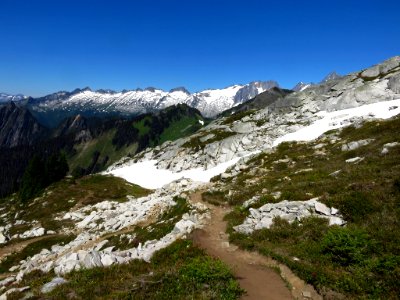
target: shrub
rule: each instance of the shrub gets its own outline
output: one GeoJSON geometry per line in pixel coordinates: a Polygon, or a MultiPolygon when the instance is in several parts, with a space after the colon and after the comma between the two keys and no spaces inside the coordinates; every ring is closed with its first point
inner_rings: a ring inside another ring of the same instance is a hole
{"type": "Polygon", "coordinates": [[[357,222],[363,220],[367,216],[374,211],[374,206],[372,201],[368,195],[362,192],[354,191],[344,196],[339,206],[341,212],[347,220],[357,222]]]}
{"type": "Polygon", "coordinates": [[[346,227],[342,228],[343,227],[332,226],[322,240],[321,247],[324,254],[330,257],[333,262],[345,266],[356,264],[360,264],[365,259],[370,243],[369,236],[362,230],[355,228],[346,227]]]}

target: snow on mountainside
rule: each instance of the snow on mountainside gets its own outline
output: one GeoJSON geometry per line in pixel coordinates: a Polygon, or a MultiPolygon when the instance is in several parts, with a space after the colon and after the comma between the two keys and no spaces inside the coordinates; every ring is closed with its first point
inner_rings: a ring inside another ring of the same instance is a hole
{"type": "Polygon", "coordinates": [[[296,92],[300,92],[311,86],[313,84],[309,83],[299,82],[299,83],[295,85],[292,89],[292,90],[296,92]]]}
{"type": "Polygon", "coordinates": [[[20,101],[26,99],[26,96],[22,95],[23,94],[12,95],[4,93],[0,93],[0,103],[9,102],[13,101],[14,102],[20,101]]]}
{"type": "Polygon", "coordinates": [[[122,161],[109,168],[108,172],[125,178],[129,181],[147,186],[148,182],[158,187],[168,183],[165,178],[176,179],[182,177],[191,178],[195,180],[207,181],[228,166],[237,163],[239,159],[276,146],[279,142],[291,140],[308,140],[316,138],[327,130],[334,129],[376,118],[388,118],[400,113],[400,64],[400,55],[365,70],[309,87],[302,92],[292,93],[261,110],[244,112],[221,119],[216,120],[192,136],[172,142],[167,142],[160,146],[146,151],[132,160],[128,159],[122,161]],[[159,182],[153,178],[160,178],[159,182]],[[136,171],[141,168],[140,174],[136,171]]]}
{"type": "Polygon", "coordinates": [[[78,89],[72,92],[60,92],[40,98],[33,99],[29,99],[28,107],[36,115],[42,113],[53,113],[60,114],[56,121],[61,121],[61,119],[79,113],[94,115],[115,114],[129,115],[156,111],[177,104],[184,103],[192,107],[199,109],[204,116],[210,117],[214,116],[223,111],[250,99],[259,94],[271,88],[279,86],[276,81],[267,81],[265,82],[254,82],[244,85],[236,85],[221,89],[211,89],[191,94],[185,88],[179,88],[173,89],[168,92],[163,90],[154,88],[140,89],[129,91],[116,92],[103,90],[93,91],[88,88],[82,90],[78,89]]]}

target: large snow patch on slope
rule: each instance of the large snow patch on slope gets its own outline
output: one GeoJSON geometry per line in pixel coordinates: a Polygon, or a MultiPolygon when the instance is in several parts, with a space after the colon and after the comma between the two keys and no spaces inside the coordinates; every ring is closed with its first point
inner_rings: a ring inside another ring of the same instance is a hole
{"type": "Polygon", "coordinates": [[[275,140],[273,144],[275,146],[279,145],[281,142],[290,141],[308,141],[316,139],[325,132],[347,126],[352,124],[351,120],[357,118],[373,118],[388,119],[400,113],[400,99],[387,101],[370,104],[348,109],[331,112],[323,111],[316,113],[322,118],[299,130],[285,135],[275,140]]]}

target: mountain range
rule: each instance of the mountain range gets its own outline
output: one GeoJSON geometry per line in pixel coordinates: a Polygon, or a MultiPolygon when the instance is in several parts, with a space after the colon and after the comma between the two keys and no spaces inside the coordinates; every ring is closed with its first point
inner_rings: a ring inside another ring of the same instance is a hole
{"type": "Polygon", "coordinates": [[[277,82],[273,81],[257,81],[244,85],[235,85],[227,87],[223,89],[211,89],[194,93],[190,93],[183,87],[173,89],[167,92],[163,90],[155,88],[149,88],[118,92],[107,90],[101,90],[93,91],[89,88],[77,89],[71,92],[59,92],[38,98],[28,98],[25,105],[40,122],[50,127],[54,127],[67,117],[69,117],[79,114],[86,116],[106,117],[107,116],[132,116],[150,112],[158,111],[170,106],[178,104],[185,104],[197,109],[206,117],[213,117],[225,110],[242,103],[267,90],[279,86],[277,82]]]}
{"type": "Polygon", "coordinates": [[[81,90],[50,95],[45,99],[30,99],[0,106],[0,197],[0,247],[1,297],[26,298],[30,297],[59,299],[71,295],[84,299],[99,297],[110,299],[117,297],[142,298],[212,298],[226,291],[235,292],[219,298],[239,299],[241,293],[228,269],[224,271],[218,266],[220,259],[231,267],[244,266],[235,270],[240,285],[245,278],[250,284],[242,286],[257,299],[264,299],[279,288],[285,299],[397,299],[400,291],[398,281],[400,274],[400,167],[400,55],[368,68],[342,76],[332,74],[322,81],[295,91],[261,85],[235,86],[203,94],[200,102],[207,103],[206,99],[230,99],[228,108],[211,119],[202,116],[201,110],[184,103],[173,104],[175,100],[194,95],[181,88],[166,92],[155,89],[122,92],[81,90]],[[63,119],[54,129],[41,126],[31,107],[41,107],[63,105],[70,102],[79,103],[66,113],[96,111],[89,116],[79,113],[63,119]],[[152,107],[141,106],[146,113],[121,115],[119,105],[122,94],[138,95],[153,95],[152,107]],[[102,119],[97,104],[105,102],[116,115],[102,119]],[[257,293],[274,274],[274,284],[261,296],[257,293]],[[235,101],[253,93],[259,93],[247,101],[235,101]],[[163,101],[154,99],[163,93],[167,95],[163,101]],[[42,176],[55,180],[43,183],[42,176]]]}
{"type": "MultiPolygon", "coordinates": [[[[0,103],[13,101],[27,108],[40,123],[47,127],[54,128],[66,118],[80,114],[86,117],[128,117],[150,112],[155,112],[170,106],[183,103],[198,110],[206,117],[215,117],[222,112],[239,105],[272,88],[280,86],[276,81],[256,81],[243,85],[234,85],[219,89],[209,89],[195,93],[191,93],[183,87],[174,88],[169,91],[151,87],[143,89],[116,91],[103,89],[97,90],[92,90],[88,87],[81,89],[76,89],[71,92],[62,91],[36,98],[19,95],[0,94],[0,103]]],[[[301,91],[312,85],[300,82],[291,90],[301,91]]],[[[322,82],[338,78],[337,73],[333,72],[325,77],[322,82]]]]}

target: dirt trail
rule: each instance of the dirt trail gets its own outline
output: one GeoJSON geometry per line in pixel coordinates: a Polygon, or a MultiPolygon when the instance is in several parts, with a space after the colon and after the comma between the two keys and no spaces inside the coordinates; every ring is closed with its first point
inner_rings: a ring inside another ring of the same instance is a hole
{"type": "Polygon", "coordinates": [[[226,233],[226,222],[222,219],[231,210],[225,207],[212,205],[202,201],[201,192],[196,192],[191,195],[191,202],[200,202],[207,206],[210,210],[211,218],[209,222],[202,230],[198,230],[193,233],[193,237],[194,243],[207,251],[207,253],[222,260],[232,268],[238,280],[240,285],[247,292],[241,299],[253,299],[257,300],[264,299],[272,300],[297,299],[322,299],[311,286],[307,284],[292,273],[286,266],[282,265],[271,259],[254,252],[245,251],[237,248],[237,246],[229,244],[228,237],[226,233]],[[279,267],[281,276],[271,268],[272,267],[279,267]],[[291,290],[280,276],[282,277],[290,284],[291,290]]]}

